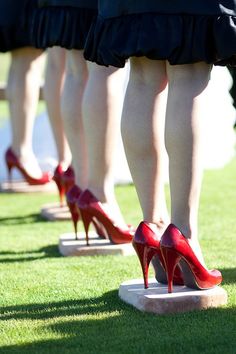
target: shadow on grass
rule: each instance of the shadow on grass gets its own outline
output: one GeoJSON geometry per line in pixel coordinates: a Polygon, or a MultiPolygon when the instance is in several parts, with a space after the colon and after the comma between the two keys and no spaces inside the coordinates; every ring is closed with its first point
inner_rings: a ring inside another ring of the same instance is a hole
{"type": "Polygon", "coordinates": [[[0,257],[3,256],[3,257],[4,258],[0,259],[0,263],[7,263],[22,262],[33,261],[38,259],[53,258],[61,257],[61,256],[58,250],[58,246],[56,245],[50,245],[48,246],[42,247],[38,249],[34,250],[24,251],[20,252],[8,251],[4,252],[0,252],[0,257]]]}
{"type": "Polygon", "coordinates": [[[3,226],[12,226],[25,224],[43,222],[47,222],[47,220],[46,220],[39,214],[33,213],[35,214],[30,214],[21,216],[17,216],[7,217],[0,218],[0,224],[3,226]]]}
{"type": "Polygon", "coordinates": [[[35,332],[39,337],[30,343],[0,347],[0,353],[35,353],[73,353],[123,353],[127,354],[136,353],[205,353],[219,353],[223,351],[228,354],[235,353],[236,338],[234,332],[236,311],[236,307],[214,309],[164,316],[143,313],[124,303],[118,297],[116,289],[96,298],[81,299],[57,302],[4,307],[0,318],[2,322],[12,320],[20,327],[20,321],[29,321],[29,326],[32,321],[43,321],[41,326],[36,328],[35,332]],[[45,340],[45,335],[49,337],[45,340]]]}

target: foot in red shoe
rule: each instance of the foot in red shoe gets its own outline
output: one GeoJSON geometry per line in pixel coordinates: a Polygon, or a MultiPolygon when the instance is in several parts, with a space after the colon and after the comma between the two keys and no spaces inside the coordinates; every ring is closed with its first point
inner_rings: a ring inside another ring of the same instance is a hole
{"type": "Polygon", "coordinates": [[[187,239],[175,225],[170,224],[164,233],[161,239],[161,251],[164,261],[167,274],[168,282],[168,292],[172,293],[173,289],[173,275],[176,267],[179,263],[181,268],[185,285],[191,288],[202,290],[205,289],[209,289],[214,287],[222,282],[222,277],[221,273],[217,270],[207,270],[200,262],[189,244],[187,239]]]}

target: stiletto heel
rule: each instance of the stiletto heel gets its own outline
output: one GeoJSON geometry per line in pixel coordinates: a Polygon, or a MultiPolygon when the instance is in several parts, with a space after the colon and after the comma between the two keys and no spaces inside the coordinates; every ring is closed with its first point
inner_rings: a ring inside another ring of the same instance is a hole
{"type": "Polygon", "coordinates": [[[161,252],[164,260],[168,278],[168,291],[173,292],[172,281],[173,272],[178,262],[180,263],[185,285],[191,288],[197,289],[199,290],[208,289],[220,284],[222,280],[222,274],[217,270],[207,270],[200,262],[194,253],[186,238],[176,226],[172,224],[170,224],[164,233],[161,239],[161,252]]]}
{"type": "MultiPolygon", "coordinates": [[[[148,288],[148,273],[149,265],[151,261],[155,255],[155,264],[156,278],[158,282],[166,284],[167,280],[165,269],[164,261],[161,254],[160,247],[160,236],[156,234],[147,222],[142,221],[139,225],[135,233],[132,243],[135,250],[139,258],[142,269],[144,280],[144,284],[145,288],[148,288]]],[[[183,279],[179,267],[177,267],[174,273],[174,278],[173,276],[174,283],[179,285],[183,285],[183,279]]]]}
{"type": "Polygon", "coordinates": [[[167,277],[168,285],[168,292],[171,293],[172,293],[173,289],[173,282],[174,272],[177,265],[181,257],[172,250],[167,248],[168,249],[162,249],[162,255],[164,260],[167,277]]]}
{"type": "Polygon", "coordinates": [[[69,166],[66,171],[65,170],[62,176],[62,181],[66,194],[75,184],[75,175],[74,170],[72,166],[69,166]]]}
{"type": "Polygon", "coordinates": [[[12,168],[13,166],[7,161],[6,161],[8,173],[8,183],[11,184],[12,182],[12,168]]]}
{"type": "Polygon", "coordinates": [[[59,194],[60,205],[62,208],[65,193],[65,189],[63,185],[62,177],[64,173],[64,172],[63,168],[61,164],[60,165],[59,163],[54,172],[53,178],[52,178],[55,182],[56,183],[59,194]]]}
{"type": "Polygon", "coordinates": [[[72,220],[74,227],[75,235],[75,239],[78,239],[77,226],[77,224],[80,218],[79,211],[76,204],[79,197],[82,192],[82,190],[76,185],[74,185],[66,194],[66,198],[67,204],[71,214],[72,220]]]}
{"type": "Polygon", "coordinates": [[[8,148],[5,154],[5,161],[7,166],[10,179],[11,181],[11,171],[13,167],[17,168],[21,173],[29,185],[42,185],[47,183],[51,181],[51,173],[47,172],[42,173],[42,177],[40,178],[35,178],[29,175],[22,164],[20,162],[17,156],[13,151],[11,148],[8,148]]]}
{"type": "Polygon", "coordinates": [[[86,244],[89,245],[89,235],[88,237],[89,226],[92,221],[92,216],[84,210],[81,209],[80,212],[81,218],[84,226],[86,238],[86,244]]]}
{"type": "Polygon", "coordinates": [[[110,242],[116,244],[120,244],[127,243],[131,242],[133,237],[134,231],[132,227],[128,226],[127,225],[127,229],[122,229],[114,224],[113,222],[104,210],[102,203],[88,190],[85,190],[81,195],[78,201],[78,206],[80,211],[81,217],[83,221],[86,232],[86,236],[88,239],[88,229],[90,224],[92,220],[94,220],[102,225],[107,237],[105,238],[109,238],[110,242]]]}
{"type": "Polygon", "coordinates": [[[143,244],[139,243],[133,242],[133,246],[138,256],[141,266],[143,274],[144,282],[144,286],[146,290],[148,287],[148,273],[149,267],[151,260],[157,251],[155,249],[149,248],[143,244]]]}
{"type": "MultiPolygon", "coordinates": [[[[67,192],[66,195],[66,199],[68,207],[70,211],[73,224],[75,233],[75,239],[78,239],[77,225],[80,218],[80,213],[77,204],[79,198],[82,192],[82,191],[77,185],[73,185],[67,192]]],[[[101,238],[106,238],[104,234],[104,231],[97,221],[97,220],[93,218],[92,222],[97,234],[101,238]]],[[[68,181],[67,188],[71,182],[70,182],[68,181]]],[[[86,235],[86,240],[88,239],[88,235],[86,235]]]]}

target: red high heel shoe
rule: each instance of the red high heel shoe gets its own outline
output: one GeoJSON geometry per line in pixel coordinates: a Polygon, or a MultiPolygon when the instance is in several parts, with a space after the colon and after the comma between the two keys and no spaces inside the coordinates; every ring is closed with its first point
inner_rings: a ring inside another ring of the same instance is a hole
{"type": "Polygon", "coordinates": [[[64,196],[65,195],[65,191],[62,180],[62,175],[63,177],[64,172],[63,168],[61,164],[60,165],[59,163],[54,171],[53,180],[54,180],[56,184],[58,189],[60,202],[60,205],[62,208],[64,196]]]}
{"type": "Polygon", "coordinates": [[[21,173],[29,185],[42,185],[47,183],[51,181],[52,178],[50,173],[46,172],[42,173],[42,177],[41,178],[37,178],[31,177],[22,165],[19,160],[17,156],[13,151],[11,148],[8,148],[5,154],[5,160],[8,170],[8,178],[10,183],[11,181],[11,174],[12,168],[17,168],[21,173]]]}
{"type": "MultiPolygon", "coordinates": [[[[152,229],[147,223],[143,221],[139,225],[135,233],[132,243],[140,261],[141,266],[143,274],[144,282],[144,287],[148,289],[148,271],[151,260],[155,256],[155,260],[156,278],[158,282],[162,283],[167,284],[167,279],[165,270],[164,263],[161,253],[160,246],[160,238],[152,229]]],[[[183,285],[183,280],[180,269],[177,267],[175,271],[174,278],[174,283],[179,285],[183,285]]]]}
{"type": "MultiPolygon", "coordinates": [[[[77,224],[80,218],[80,215],[79,210],[77,204],[79,198],[82,192],[82,191],[77,185],[73,185],[66,194],[67,205],[68,205],[71,215],[74,227],[75,234],[75,238],[78,239],[77,235],[77,224]]],[[[99,223],[94,217],[92,221],[92,222],[97,234],[101,238],[106,238],[106,236],[102,227],[99,223]]]]}
{"type": "Polygon", "coordinates": [[[80,195],[82,192],[82,190],[76,185],[74,185],[74,186],[70,188],[68,192],[66,194],[66,199],[68,207],[70,211],[74,227],[75,235],[76,240],[77,238],[77,224],[79,220],[80,217],[78,208],[77,207],[77,200],[78,200],[80,195]]]}
{"type": "Polygon", "coordinates": [[[89,226],[94,218],[103,226],[109,239],[111,243],[115,244],[119,244],[128,243],[132,241],[133,235],[134,233],[133,228],[127,225],[127,229],[122,229],[115,225],[108,215],[106,213],[103,208],[102,204],[89,190],[85,190],[81,195],[78,201],[78,205],[85,230],[87,244],[89,244],[88,234],[89,226]]]}
{"type": "Polygon", "coordinates": [[[63,169],[62,164],[58,164],[54,172],[53,179],[55,182],[57,186],[59,194],[60,202],[60,206],[62,206],[65,193],[67,193],[70,188],[74,185],[75,181],[74,171],[72,167],[70,166],[65,170],[63,169]]]}
{"type": "Polygon", "coordinates": [[[63,173],[62,177],[62,181],[66,194],[75,184],[75,175],[74,170],[72,166],[69,166],[65,172],[63,173]]]}
{"type": "Polygon", "coordinates": [[[196,256],[193,251],[187,240],[176,226],[172,224],[170,224],[164,233],[161,239],[161,252],[165,263],[165,267],[167,272],[168,286],[168,291],[170,294],[173,290],[173,277],[174,271],[178,263],[180,263],[185,285],[191,288],[198,289],[200,290],[213,288],[214,286],[219,285],[222,281],[222,277],[221,273],[217,270],[208,270],[201,264],[196,256]]]}

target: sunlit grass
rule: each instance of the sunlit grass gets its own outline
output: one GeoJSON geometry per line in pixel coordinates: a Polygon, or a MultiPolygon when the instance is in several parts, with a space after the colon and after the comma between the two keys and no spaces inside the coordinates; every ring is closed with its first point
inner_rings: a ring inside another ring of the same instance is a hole
{"type": "MultiPolygon", "coordinates": [[[[223,352],[231,354],[235,353],[236,341],[235,331],[236,321],[236,236],[235,211],[236,189],[236,159],[222,170],[207,171],[204,179],[200,212],[200,238],[207,264],[220,269],[224,277],[223,288],[228,292],[228,305],[222,308],[175,315],[161,316],[143,313],[124,303],[118,298],[118,286],[125,280],[141,277],[141,269],[136,256],[61,257],[58,251],[58,236],[65,232],[72,232],[71,222],[46,222],[38,215],[42,204],[58,200],[57,195],[43,194],[20,195],[12,194],[0,194],[0,233],[1,241],[0,264],[1,268],[0,279],[0,302],[1,306],[0,325],[0,353],[58,353],[121,353],[127,354],[140,353],[206,353],[219,354],[223,352]]],[[[141,212],[133,185],[116,187],[116,193],[123,212],[128,222],[137,225],[141,219],[141,212]]]]}

